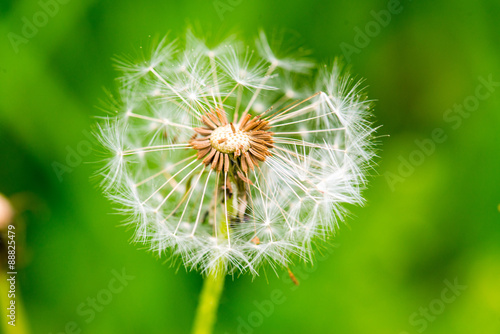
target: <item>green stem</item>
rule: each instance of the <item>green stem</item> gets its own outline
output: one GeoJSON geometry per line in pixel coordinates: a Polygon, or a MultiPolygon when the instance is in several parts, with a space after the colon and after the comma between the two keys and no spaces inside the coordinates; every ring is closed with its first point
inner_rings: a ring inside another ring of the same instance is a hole
{"type": "Polygon", "coordinates": [[[200,295],[199,304],[196,313],[192,334],[210,334],[213,332],[213,328],[215,324],[217,312],[226,274],[222,271],[214,271],[207,276],[204,280],[202,291],[200,295]]]}
{"type": "MultiPolygon", "coordinates": [[[[213,331],[217,316],[217,312],[224,284],[226,273],[227,273],[226,264],[223,259],[220,259],[213,270],[210,270],[207,276],[205,277],[193,325],[192,334],[211,334],[213,331]]],[[[220,197],[224,201],[222,205],[224,206],[224,214],[217,228],[222,236],[229,238],[230,231],[227,225],[227,221],[234,213],[234,198],[230,198],[221,194],[220,197]],[[228,218],[226,220],[226,213],[228,218]]],[[[225,174],[222,178],[226,178],[225,174]]]]}

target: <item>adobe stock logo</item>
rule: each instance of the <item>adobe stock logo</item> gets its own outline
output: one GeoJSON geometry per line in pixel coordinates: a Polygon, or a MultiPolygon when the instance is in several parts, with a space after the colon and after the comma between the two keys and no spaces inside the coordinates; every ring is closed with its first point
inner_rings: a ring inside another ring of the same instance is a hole
{"type": "MultiPolygon", "coordinates": [[[[399,163],[397,169],[393,171],[386,171],[384,175],[389,187],[392,192],[396,191],[396,186],[405,182],[405,180],[413,175],[419,166],[423,165],[428,158],[435,153],[439,145],[444,143],[449,137],[447,133],[451,131],[438,127],[432,130],[428,137],[421,139],[417,139],[414,141],[416,148],[408,154],[398,156],[399,163]]],[[[461,103],[455,103],[453,107],[445,110],[442,116],[444,122],[449,123],[452,130],[456,130],[460,128],[465,120],[473,115],[473,113],[479,109],[481,102],[490,98],[500,85],[500,81],[494,81],[491,73],[486,78],[482,76],[478,77],[479,84],[475,88],[474,93],[464,98],[461,103]]]]}
{"type": "Polygon", "coordinates": [[[13,32],[9,32],[7,36],[16,54],[19,52],[19,46],[23,44],[27,44],[30,40],[36,37],[40,29],[46,26],[51,18],[55,17],[59,13],[60,5],[68,4],[70,0],[41,0],[37,2],[40,10],[36,11],[30,18],[23,16],[21,20],[23,24],[21,29],[20,34],[13,32]]]}
{"type": "MultiPolygon", "coordinates": [[[[352,44],[344,42],[340,43],[339,46],[347,62],[350,62],[353,54],[360,54],[363,49],[369,46],[372,40],[378,36],[384,28],[390,24],[394,16],[398,15],[403,12],[404,7],[400,0],[389,0],[387,3],[386,9],[382,9],[378,11],[373,10],[369,13],[374,18],[365,24],[362,30],[358,25],[354,29],[355,34],[352,44]]],[[[409,2],[413,0],[408,0],[409,2]]]]}
{"type": "Polygon", "coordinates": [[[48,334],[75,334],[88,333],[89,331],[85,330],[85,326],[91,323],[97,318],[99,313],[103,312],[115,299],[115,297],[124,291],[125,289],[136,277],[126,273],[126,269],[122,267],[121,271],[115,269],[111,270],[112,277],[108,281],[107,285],[96,293],[86,298],[87,299],[76,306],[76,313],[80,318],[73,319],[65,323],[63,327],[56,332],[51,332],[48,334]]]}
{"type": "MultiPolygon", "coordinates": [[[[261,333],[256,329],[263,325],[265,321],[273,315],[278,306],[284,304],[287,300],[286,291],[294,291],[300,287],[287,275],[282,275],[282,281],[288,287],[282,289],[278,288],[271,291],[269,297],[260,301],[254,300],[253,303],[255,309],[246,315],[241,315],[237,317],[238,324],[230,333],[226,331],[226,334],[248,334],[261,333]]],[[[313,266],[295,267],[293,275],[294,275],[296,280],[302,282],[307,280],[310,276],[309,274],[313,273],[318,269],[318,265],[313,266]]],[[[333,252],[333,248],[327,248],[325,253],[319,255],[316,260],[318,264],[321,262],[326,261],[333,252]]]]}
{"type": "Polygon", "coordinates": [[[62,182],[64,174],[68,174],[73,172],[74,168],[80,166],[83,162],[83,158],[92,153],[93,143],[94,137],[87,131],[83,129],[82,134],[88,139],[79,141],[75,148],[66,145],[66,149],[67,153],[66,155],[65,164],[57,161],[53,161],[51,165],[59,181],[62,182]]]}
{"type": "MultiPolygon", "coordinates": [[[[447,279],[443,282],[445,286],[438,297],[432,300],[426,305],[421,307],[410,315],[408,319],[409,324],[419,333],[423,333],[428,328],[429,324],[435,321],[439,315],[444,312],[448,305],[456,301],[457,297],[461,295],[467,288],[467,285],[463,285],[458,282],[458,278],[455,278],[453,282],[451,282],[447,279]]],[[[400,334],[410,334],[407,330],[399,333],[400,334]]]]}
{"type": "Polygon", "coordinates": [[[241,4],[243,0],[215,0],[214,2],[213,0],[213,5],[221,21],[225,20],[225,13],[234,11],[235,8],[241,4]]]}

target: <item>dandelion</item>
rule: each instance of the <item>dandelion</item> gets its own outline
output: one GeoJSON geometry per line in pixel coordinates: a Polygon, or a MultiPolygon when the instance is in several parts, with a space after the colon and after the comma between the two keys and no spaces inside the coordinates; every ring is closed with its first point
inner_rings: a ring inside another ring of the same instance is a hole
{"type": "MultiPolygon", "coordinates": [[[[185,43],[161,41],[149,56],[136,64],[126,59],[119,60],[117,66],[122,73],[119,99],[112,114],[99,125],[98,136],[111,155],[102,171],[104,190],[110,198],[120,204],[120,210],[129,216],[127,223],[134,227],[134,240],[149,245],[152,251],[180,260],[186,268],[198,270],[207,276],[206,287],[216,296],[221,290],[224,275],[247,272],[257,276],[262,265],[268,265],[274,270],[289,268],[293,260],[313,261],[313,248],[317,241],[325,240],[334,233],[347,214],[346,205],[363,204],[362,192],[374,153],[374,129],[369,119],[371,103],[359,89],[360,84],[343,72],[337,61],[330,66],[318,66],[306,58],[291,54],[279,59],[280,50],[272,49],[265,34],[261,32],[253,48],[230,39],[212,48],[189,32],[185,43]]],[[[197,317],[200,322],[210,322],[208,314],[197,317]]]]}

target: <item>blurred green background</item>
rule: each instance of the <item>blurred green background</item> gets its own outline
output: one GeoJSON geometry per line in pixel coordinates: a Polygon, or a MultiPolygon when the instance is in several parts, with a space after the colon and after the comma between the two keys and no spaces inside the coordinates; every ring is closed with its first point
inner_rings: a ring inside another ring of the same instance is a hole
{"type": "Polygon", "coordinates": [[[484,80],[500,81],[500,1],[402,1],[390,17],[377,13],[388,8],[388,1],[211,0],[207,1],[59,0],[58,9],[45,7],[54,14],[42,16],[44,5],[34,0],[0,0],[0,191],[17,205],[16,223],[25,227],[25,248],[18,250],[19,272],[18,281],[31,333],[74,333],[74,326],[83,333],[187,333],[191,326],[202,278],[196,273],[174,268],[127,240],[133,235],[123,227],[91,177],[96,168],[96,153],[69,155],[70,150],[83,150],[96,115],[103,115],[97,107],[106,95],[102,88],[115,89],[112,57],[117,54],[135,54],[139,47],[148,43],[148,36],[182,35],[189,24],[212,36],[234,31],[249,39],[261,28],[269,32],[285,29],[301,37],[319,62],[343,55],[355,74],[366,79],[368,95],[377,101],[375,114],[383,136],[378,171],[366,192],[367,206],[353,209],[353,216],[340,231],[314,268],[299,266],[293,269],[301,284],[295,289],[285,271],[256,278],[242,277],[228,278],[215,333],[500,333],[500,85],[484,85],[484,80]],[[134,277],[119,292],[109,293],[114,270],[134,277]],[[87,298],[105,301],[91,318],[87,298]],[[40,23],[36,31],[23,31],[24,19],[40,23]],[[69,167],[60,179],[54,169],[54,161],[69,167]],[[441,140],[430,143],[434,129],[442,129],[441,140]],[[271,308],[267,302],[278,293],[283,295],[271,308]],[[415,141],[427,143],[424,154],[415,141]],[[460,284],[455,293],[446,286],[460,284]]]}

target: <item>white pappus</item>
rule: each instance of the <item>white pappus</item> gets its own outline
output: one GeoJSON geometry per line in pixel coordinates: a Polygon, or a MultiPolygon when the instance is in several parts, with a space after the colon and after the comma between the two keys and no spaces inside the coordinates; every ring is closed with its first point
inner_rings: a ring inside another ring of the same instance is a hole
{"type": "Polygon", "coordinates": [[[360,89],[360,84],[343,72],[338,61],[329,66],[318,65],[304,57],[291,54],[279,59],[279,50],[272,49],[265,34],[261,31],[254,46],[246,46],[232,37],[211,48],[201,39],[188,32],[184,42],[162,40],[143,61],[119,60],[116,65],[121,72],[118,102],[109,116],[98,125],[97,136],[110,155],[100,172],[104,191],[129,218],[126,222],[135,228],[135,241],[147,244],[152,250],[181,260],[186,267],[208,273],[219,271],[227,273],[250,272],[257,275],[260,265],[270,264],[272,268],[285,267],[297,259],[312,261],[315,241],[325,240],[334,233],[347,213],[345,206],[363,204],[361,192],[365,185],[367,172],[373,166],[375,130],[370,119],[371,103],[360,89]]]}

